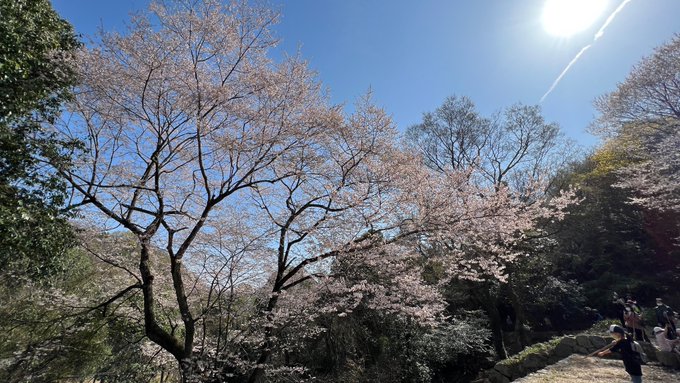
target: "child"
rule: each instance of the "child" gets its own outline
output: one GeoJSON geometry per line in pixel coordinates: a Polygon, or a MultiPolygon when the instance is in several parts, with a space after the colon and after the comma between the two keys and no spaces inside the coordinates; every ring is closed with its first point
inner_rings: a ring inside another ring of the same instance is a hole
{"type": "Polygon", "coordinates": [[[600,357],[608,355],[614,352],[619,352],[622,356],[622,358],[626,372],[631,376],[631,381],[634,383],[642,383],[641,359],[639,354],[633,350],[633,341],[630,336],[628,336],[623,328],[613,324],[609,329],[610,335],[615,339],[613,347],[607,350],[597,353],[600,357]]]}

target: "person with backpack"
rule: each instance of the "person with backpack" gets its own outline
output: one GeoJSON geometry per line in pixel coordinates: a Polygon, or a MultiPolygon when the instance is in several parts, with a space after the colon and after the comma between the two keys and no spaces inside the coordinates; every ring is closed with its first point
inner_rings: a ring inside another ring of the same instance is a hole
{"type": "Polygon", "coordinates": [[[668,306],[664,304],[661,298],[656,298],[656,306],[655,310],[657,321],[658,326],[662,328],[667,328],[665,327],[670,326],[672,330],[670,333],[670,339],[676,339],[677,335],[676,330],[677,330],[676,325],[674,319],[674,311],[668,306]]]}
{"type": "Polygon", "coordinates": [[[633,312],[639,315],[643,314],[641,308],[637,305],[637,301],[636,301],[632,299],[628,299],[625,304],[631,307],[633,312]]]}
{"type": "Polygon", "coordinates": [[[644,329],[641,312],[637,306],[629,304],[626,304],[623,314],[624,320],[625,325],[628,330],[633,336],[634,340],[640,341],[644,341],[648,342],[650,341],[645,332],[644,329]]]}
{"type": "Polygon", "coordinates": [[[601,357],[611,354],[612,352],[616,352],[620,353],[623,361],[625,370],[630,375],[632,383],[642,383],[642,371],[641,366],[643,361],[641,353],[638,347],[630,336],[626,334],[626,331],[621,327],[617,325],[611,325],[609,329],[610,335],[615,339],[612,347],[607,350],[601,351],[597,355],[601,357]]]}

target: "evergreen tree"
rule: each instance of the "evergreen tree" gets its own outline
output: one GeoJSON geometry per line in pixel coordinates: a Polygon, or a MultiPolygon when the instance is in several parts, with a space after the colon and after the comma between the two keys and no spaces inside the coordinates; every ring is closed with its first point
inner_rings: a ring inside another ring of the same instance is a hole
{"type": "Polygon", "coordinates": [[[0,102],[0,270],[26,270],[29,277],[49,274],[59,269],[59,255],[72,245],[72,237],[70,228],[60,211],[66,196],[64,184],[41,166],[43,160],[49,157],[51,162],[64,161],[58,154],[65,143],[55,139],[41,127],[43,123],[53,121],[59,116],[61,103],[69,97],[69,90],[76,80],[69,64],[70,53],[80,45],[70,24],[59,17],[47,0],[0,0],[0,102]]]}

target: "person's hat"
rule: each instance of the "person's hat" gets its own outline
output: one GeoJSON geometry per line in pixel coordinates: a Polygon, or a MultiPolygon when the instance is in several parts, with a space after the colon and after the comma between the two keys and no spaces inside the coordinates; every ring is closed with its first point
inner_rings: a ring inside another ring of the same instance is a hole
{"type": "Polygon", "coordinates": [[[656,298],[657,303],[658,302],[662,302],[662,298],[656,298]]]}
{"type": "Polygon", "coordinates": [[[657,334],[666,331],[663,328],[659,327],[654,327],[653,332],[655,334],[657,334]]]}
{"type": "Polygon", "coordinates": [[[609,333],[619,333],[623,335],[625,335],[625,330],[621,327],[617,325],[611,325],[609,328],[609,333]]]}

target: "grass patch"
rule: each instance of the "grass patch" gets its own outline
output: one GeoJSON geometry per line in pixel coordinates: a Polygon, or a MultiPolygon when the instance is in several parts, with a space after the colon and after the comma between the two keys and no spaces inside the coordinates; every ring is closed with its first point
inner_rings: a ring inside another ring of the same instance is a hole
{"type": "Polygon", "coordinates": [[[563,337],[552,338],[550,341],[535,344],[528,347],[523,350],[519,353],[510,357],[498,363],[500,364],[509,366],[522,363],[529,355],[543,353],[547,356],[556,348],[560,341],[563,337]]]}

